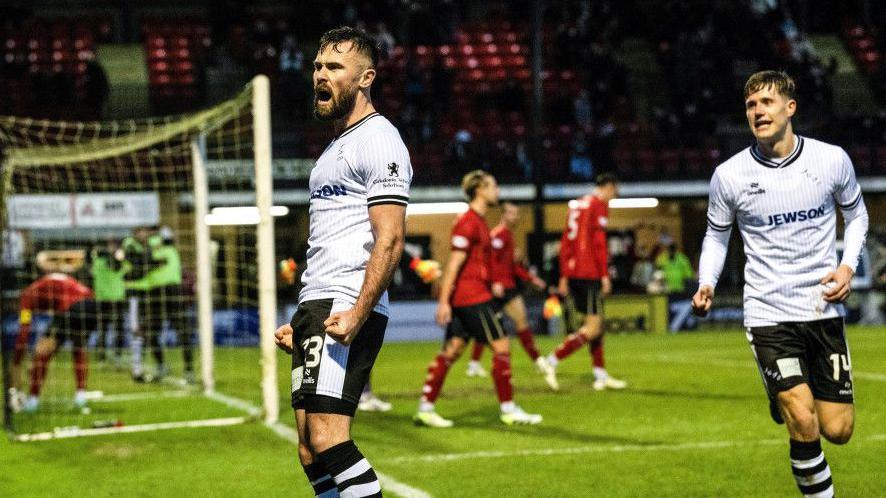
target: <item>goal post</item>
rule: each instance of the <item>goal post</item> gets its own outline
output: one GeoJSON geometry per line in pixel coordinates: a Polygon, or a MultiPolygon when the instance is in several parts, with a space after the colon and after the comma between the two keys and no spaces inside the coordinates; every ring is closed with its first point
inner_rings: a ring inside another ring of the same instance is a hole
{"type": "Polygon", "coordinates": [[[201,134],[191,140],[191,156],[193,172],[194,190],[194,237],[196,257],[196,301],[197,331],[201,354],[201,376],[204,392],[211,393],[215,388],[215,382],[213,365],[214,347],[212,312],[212,267],[210,257],[210,227],[204,222],[209,213],[208,182],[205,162],[206,146],[205,135],[201,134]]]}
{"type": "Polygon", "coordinates": [[[268,77],[259,74],[253,81],[253,113],[254,155],[256,202],[259,214],[259,222],[257,226],[259,325],[262,374],[262,399],[266,424],[277,422],[279,414],[279,399],[277,379],[276,347],[274,340],[274,334],[276,327],[276,289],[274,235],[274,226],[271,208],[273,201],[270,102],[270,87],[268,77]]]}
{"type": "Polygon", "coordinates": [[[4,248],[3,286],[4,410],[9,409],[9,426],[17,434],[51,433],[60,428],[86,434],[108,422],[164,427],[210,417],[228,420],[258,404],[265,422],[276,422],[279,414],[276,355],[273,335],[276,328],[276,288],[269,83],[265,76],[257,76],[236,97],[194,114],[147,119],[100,122],[57,122],[0,115],[0,163],[2,167],[0,222],[5,237],[18,241],[4,248]],[[48,278],[69,278],[91,289],[90,306],[33,303],[33,316],[16,378],[10,378],[11,347],[19,338],[19,302],[48,278]],[[257,220],[241,221],[220,207],[258,211],[257,220]],[[38,354],[38,342],[54,338],[55,349],[47,355],[38,354]],[[108,288],[121,289],[108,298],[108,288]],[[246,393],[243,386],[261,387],[246,393]],[[253,349],[215,347],[234,345],[253,349]]]}

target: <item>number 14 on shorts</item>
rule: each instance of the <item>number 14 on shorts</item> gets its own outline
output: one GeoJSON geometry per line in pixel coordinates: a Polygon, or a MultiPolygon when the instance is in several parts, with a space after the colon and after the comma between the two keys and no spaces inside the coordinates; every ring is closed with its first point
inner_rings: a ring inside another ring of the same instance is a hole
{"type": "Polygon", "coordinates": [[[829,358],[833,367],[833,378],[836,382],[840,380],[840,375],[841,369],[847,372],[851,371],[851,366],[848,354],[842,354],[834,353],[829,356],[829,358]]]}

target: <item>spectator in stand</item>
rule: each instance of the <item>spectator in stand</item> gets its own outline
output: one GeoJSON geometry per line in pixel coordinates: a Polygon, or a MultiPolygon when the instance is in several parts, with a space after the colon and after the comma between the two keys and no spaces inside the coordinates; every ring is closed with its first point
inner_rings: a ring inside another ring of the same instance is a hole
{"type": "Polygon", "coordinates": [[[474,150],[473,137],[469,130],[459,129],[455,134],[452,140],[447,147],[446,154],[450,166],[456,174],[461,174],[462,171],[466,171],[473,166],[472,164],[475,158],[474,150]]]}
{"type": "Polygon", "coordinates": [[[297,74],[302,72],[304,67],[304,52],[298,47],[295,36],[287,33],[284,38],[280,48],[280,61],[279,68],[282,75],[289,74],[297,74]]]}
{"type": "Polygon", "coordinates": [[[574,115],[576,126],[588,132],[593,125],[593,116],[589,93],[587,89],[581,89],[573,101],[574,115]]]}
{"type": "Polygon", "coordinates": [[[84,79],[83,115],[88,120],[101,120],[103,116],[106,103],[110,94],[110,88],[107,76],[105,71],[95,58],[94,54],[89,53],[86,60],[86,69],[84,79]]]}
{"type": "Polygon", "coordinates": [[[455,76],[452,70],[446,67],[441,58],[437,58],[431,71],[430,80],[431,91],[434,96],[433,100],[436,106],[435,112],[442,113],[448,110],[451,98],[452,88],[455,76]]]}
{"type": "Polygon", "coordinates": [[[376,24],[376,29],[373,36],[378,46],[380,58],[383,60],[387,59],[393,51],[396,44],[396,40],[389,30],[384,22],[380,22],[376,24]]]}
{"type": "Polygon", "coordinates": [[[414,104],[423,108],[427,95],[427,87],[424,80],[424,75],[421,68],[415,60],[408,60],[406,63],[406,72],[404,84],[405,98],[404,102],[414,104]]]}
{"type": "Polygon", "coordinates": [[[588,152],[588,146],[584,132],[579,130],[574,135],[571,146],[570,169],[570,177],[575,180],[586,181],[593,177],[594,170],[591,159],[588,152]]]}

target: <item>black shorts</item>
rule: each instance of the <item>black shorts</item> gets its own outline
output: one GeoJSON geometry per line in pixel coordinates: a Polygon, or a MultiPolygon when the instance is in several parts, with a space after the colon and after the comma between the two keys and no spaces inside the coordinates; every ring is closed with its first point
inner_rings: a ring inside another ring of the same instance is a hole
{"type": "Polygon", "coordinates": [[[853,403],[853,386],[850,357],[842,317],[806,322],[785,322],[773,326],[753,327],[748,329],[747,335],[769,398],[774,400],[778,393],[804,383],[808,384],[815,399],[843,403],[853,403]]]}
{"type": "Polygon", "coordinates": [[[494,298],[494,303],[495,309],[499,311],[504,309],[511,301],[518,297],[523,295],[517,287],[505,289],[503,296],[500,298],[494,298]]]}
{"type": "Polygon", "coordinates": [[[590,314],[595,316],[603,313],[602,286],[600,280],[570,279],[568,281],[570,292],[576,311],[585,315],[590,314]]]}
{"type": "Polygon", "coordinates": [[[71,339],[75,346],[80,347],[84,345],[91,332],[98,329],[97,322],[97,316],[98,312],[96,302],[91,299],[85,299],[76,302],[64,313],[58,314],[54,317],[48,332],[48,336],[56,340],[58,344],[65,343],[67,339],[71,339]]]}
{"type": "MultiPolygon", "coordinates": [[[[326,335],[324,321],[330,316],[333,305],[333,298],[302,302],[290,322],[293,329],[292,380],[291,400],[293,408],[302,409],[310,413],[332,413],[354,417],[360,396],[369,379],[370,373],[382,345],[388,317],[373,311],[350,346],[344,346],[326,335]]],[[[336,309],[346,309],[351,306],[347,305],[336,309]]]]}
{"type": "Polygon", "coordinates": [[[472,339],[478,342],[487,344],[499,339],[508,337],[497,314],[492,300],[475,305],[452,308],[452,319],[446,330],[446,339],[458,337],[468,341],[472,339]]]}

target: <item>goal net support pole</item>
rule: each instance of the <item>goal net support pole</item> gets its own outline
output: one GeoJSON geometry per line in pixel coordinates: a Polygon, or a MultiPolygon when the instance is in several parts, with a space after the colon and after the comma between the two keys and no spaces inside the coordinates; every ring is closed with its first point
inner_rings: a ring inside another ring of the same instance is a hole
{"type": "Polygon", "coordinates": [[[204,390],[207,394],[215,391],[214,365],[213,307],[212,278],[212,268],[210,250],[210,234],[209,227],[205,221],[208,211],[208,180],[205,162],[205,136],[201,134],[191,141],[191,153],[194,188],[194,216],[195,236],[197,327],[199,344],[201,355],[201,378],[204,390]]]}

